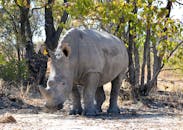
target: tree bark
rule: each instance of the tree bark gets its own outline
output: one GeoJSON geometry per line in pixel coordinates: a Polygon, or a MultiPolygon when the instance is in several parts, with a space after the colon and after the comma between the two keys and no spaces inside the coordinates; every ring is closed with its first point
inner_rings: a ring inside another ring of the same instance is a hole
{"type": "Polygon", "coordinates": [[[129,80],[131,85],[134,86],[135,86],[135,71],[133,59],[133,35],[131,34],[130,33],[131,28],[130,23],[132,21],[129,21],[129,26],[128,27],[129,31],[127,32],[129,32],[128,39],[128,49],[129,63],[129,80]]]}
{"type": "Polygon", "coordinates": [[[146,40],[147,44],[147,81],[148,83],[151,79],[151,62],[150,49],[150,34],[151,36],[150,31],[150,27],[148,27],[147,32],[147,37],[146,35],[147,40],[146,38],[147,42],[146,40]]]}
{"type": "Polygon", "coordinates": [[[139,54],[138,49],[135,43],[134,46],[134,51],[135,65],[135,82],[136,86],[139,86],[139,82],[140,72],[140,67],[139,54]]]}
{"type": "MultiPolygon", "coordinates": [[[[52,8],[53,10],[52,5],[54,4],[54,0],[48,0],[48,4],[49,5],[45,6],[45,27],[46,35],[46,39],[45,43],[48,49],[53,50],[57,47],[58,41],[61,33],[63,29],[64,28],[59,26],[56,31],[56,28],[55,30],[54,24],[54,20],[52,12],[52,8]]],[[[64,23],[65,24],[67,20],[68,16],[68,14],[65,10],[61,18],[61,23],[64,23]]],[[[64,0],[64,3],[68,2],[66,1],[68,0],[64,0]]]]}
{"type": "MultiPolygon", "coordinates": [[[[136,87],[139,86],[139,80],[140,72],[140,68],[139,55],[138,48],[134,40],[136,37],[136,30],[135,25],[132,29],[134,30],[133,39],[133,50],[134,60],[135,64],[134,62],[135,72],[135,85],[136,87]]],[[[136,2],[138,1],[134,0],[133,2],[134,8],[133,13],[136,14],[138,10],[137,7],[136,2]]]]}
{"type": "Polygon", "coordinates": [[[143,61],[141,69],[141,84],[139,85],[143,86],[144,85],[145,71],[145,66],[147,61],[146,56],[147,58],[147,42],[145,42],[144,45],[143,57],[143,61]]]}
{"type": "Polygon", "coordinates": [[[157,78],[156,76],[155,78],[156,74],[158,71],[159,69],[160,71],[162,58],[158,56],[158,52],[156,48],[156,44],[153,44],[153,52],[154,58],[153,71],[153,77],[155,77],[154,85],[154,87],[157,87],[157,78]]]}

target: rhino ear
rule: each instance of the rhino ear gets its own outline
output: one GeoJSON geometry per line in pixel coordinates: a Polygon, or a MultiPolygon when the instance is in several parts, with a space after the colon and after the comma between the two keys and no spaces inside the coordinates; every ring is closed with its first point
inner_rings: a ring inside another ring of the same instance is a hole
{"type": "Polygon", "coordinates": [[[66,57],[69,57],[71,53],[71,48],[68,43],[63,43],[61,47],[63,52],[66,57]]]}

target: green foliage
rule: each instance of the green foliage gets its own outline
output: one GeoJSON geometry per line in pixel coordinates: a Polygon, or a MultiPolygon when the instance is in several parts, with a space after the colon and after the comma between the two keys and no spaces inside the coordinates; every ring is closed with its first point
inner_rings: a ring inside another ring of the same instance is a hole
{"type": "Polygon", "coordinates": [[[6,63],[5,60],[5,56],[2,54],[0,54],[0,65],[4,65],[6,63]]]}
{"type": "MultiPolygon", "coordinates": [[[[28,74],[27,66],[25,61],[23,60],[24,61],[19,61],[15,59],[10,60],[12,61],[5,61],[7,62],[3,61],[3,63],[0,59],[0,78],[1,78],[6,81],[19,81],[27,78],[28,74]]],[[[1,58],[1,54],[0,56],[1,58]]]]}
{"type": "Polygon", "coordinates": [[[183,59],[183,46],[181,46],[172,57],[167,64],[167,66],[168,66],[173,69],[175,68],[176,69],[181,70],[182,74],[183,72],[183,61],[182,63],[183,59]]]}
{"type": "Polygon", "coordinates": [[[20,6],[25,6],[27,4],[27,0],[17,0],[17,2],[16,3],[20,6]]]}

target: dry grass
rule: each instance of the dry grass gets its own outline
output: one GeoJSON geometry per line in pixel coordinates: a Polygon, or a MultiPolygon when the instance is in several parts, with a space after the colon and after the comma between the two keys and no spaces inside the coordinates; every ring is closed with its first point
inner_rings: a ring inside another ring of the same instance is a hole
{"type": "Polygon", "coordinates": [[[161,72],[158,78],[158,89],[162,91],[177,92],[179,92],[183,93],[183,75],[180,74],[173,71],[164,71],[162,72],[161,72]]]}

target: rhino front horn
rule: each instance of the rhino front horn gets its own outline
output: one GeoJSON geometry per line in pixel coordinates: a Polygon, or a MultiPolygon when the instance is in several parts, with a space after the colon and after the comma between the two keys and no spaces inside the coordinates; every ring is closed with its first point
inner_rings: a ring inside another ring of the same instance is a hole
{"type": "Polygon", "coordinates": [[[47,99],[50,98],[51,95],[50,94],[48,90],[41,86],[39,86],[39,90],[40,90],[42,96],[47,99]]]}

